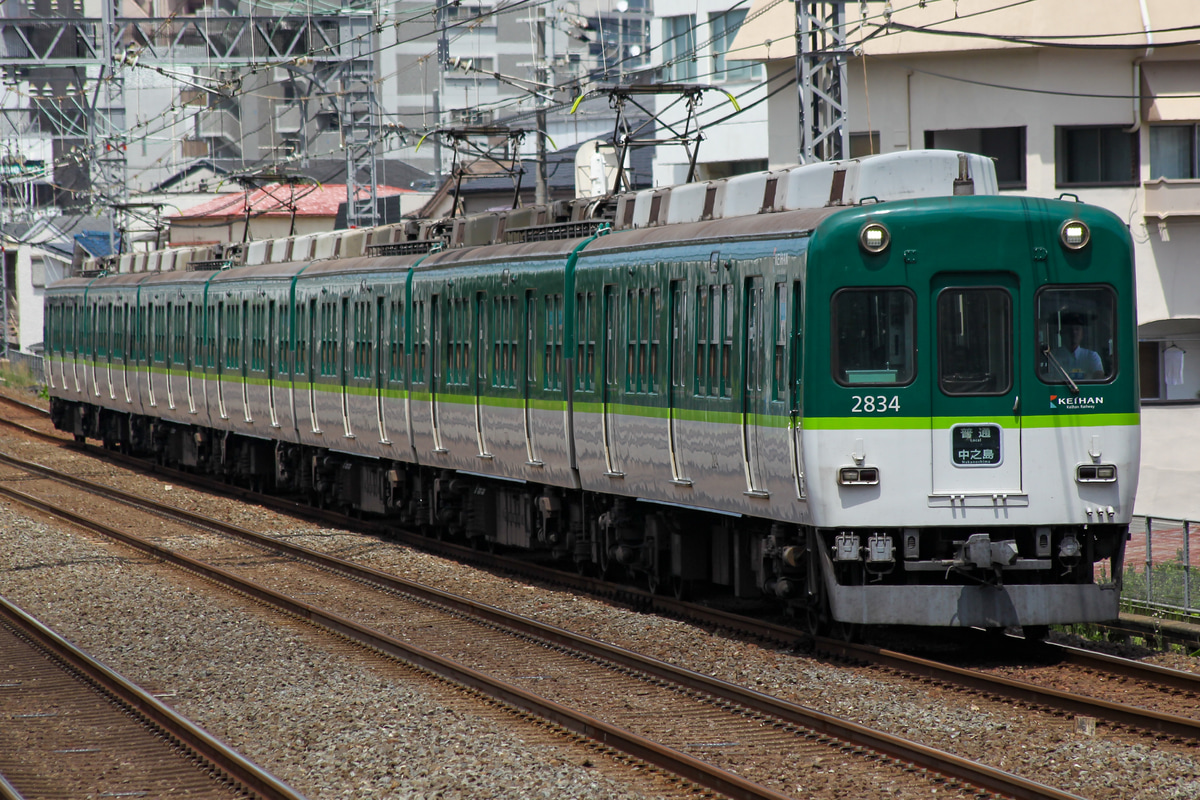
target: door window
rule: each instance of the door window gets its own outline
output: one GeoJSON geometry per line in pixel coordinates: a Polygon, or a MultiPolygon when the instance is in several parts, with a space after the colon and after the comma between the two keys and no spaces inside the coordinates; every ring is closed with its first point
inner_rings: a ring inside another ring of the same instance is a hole
{"type": "Polygon", "coordinates": [[[1012,307],[1010,294],[1002,288],[948,288],[937,297],[939,384],[943,392],[949,395],[1000,395],[1008,393],[1012,385],[1012,307]]]}

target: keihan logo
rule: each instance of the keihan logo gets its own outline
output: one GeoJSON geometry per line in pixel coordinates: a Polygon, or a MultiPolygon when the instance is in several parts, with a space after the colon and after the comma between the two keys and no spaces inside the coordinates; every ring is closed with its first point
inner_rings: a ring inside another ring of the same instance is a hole
{"type": "Polygon", "coordinates": [[[1067,408],[1074,410],[1082,410],[1093,409],[1103,404],[1104,398],[1100,397],[1066,396],[1050,395],[1050,409],[1067,408]]]}

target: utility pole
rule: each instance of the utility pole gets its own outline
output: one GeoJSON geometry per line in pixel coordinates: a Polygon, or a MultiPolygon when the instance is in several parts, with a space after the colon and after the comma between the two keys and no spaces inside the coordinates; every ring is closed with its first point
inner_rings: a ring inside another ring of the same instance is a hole
{"type": "MultiPolygon", "coordinates": [[[[535,203],[541,205],[550,202],[547,183],[547,166],[546,135],[547,118],[545,93],[541,91],[534,94],[538,109],[536,113],[536,148],[537,154],[535,192],[535,203]]],[[[546,16],[544,7],[538,7],[536,18],[536,80],[539,86],[547,84],[548,73],[546,59],[546,16]]]]}
{"type": "Polygon", "coordinates": [[[799,97],[799,125],[798,164],[842,159],[848,154],[847,102],[844,98],[847,90],[845,14],[845,0],[796,0],[796,68],[799,97]]]}

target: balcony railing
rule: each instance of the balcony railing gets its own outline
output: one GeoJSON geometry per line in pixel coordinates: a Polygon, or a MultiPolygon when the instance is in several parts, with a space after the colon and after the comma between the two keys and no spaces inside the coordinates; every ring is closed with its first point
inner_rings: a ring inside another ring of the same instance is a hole
{"type": "Polygon", "coordinates": [[[1143,185],[1145,196],[1145,216],[1166,219],[1173,217],[1191,217],[1200,216],[1200,180],[1170,180],[1161,178],[1156,180],[1147,182],[1143,185]]]}

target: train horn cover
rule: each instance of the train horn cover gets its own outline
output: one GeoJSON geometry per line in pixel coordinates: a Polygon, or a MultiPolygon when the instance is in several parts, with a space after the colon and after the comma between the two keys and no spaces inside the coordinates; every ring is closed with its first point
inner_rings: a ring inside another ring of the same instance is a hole
{"type": "Polygon", "coordinates": [[[1064,222],[1060,229],[1060,237],[1063,247],[1072,250],[1081,250],[1090,242],[1090,230],[1083,221],[1071,219],[1064,222]]]}
{"type": "Polygon", "coordinates": [[[859,236],[859,241],[862,248],[871,253],[880,253],[887,249],[890,242],[890,234],[884,225],[877,223],[868,223],[862,229],[859,236]]]}

